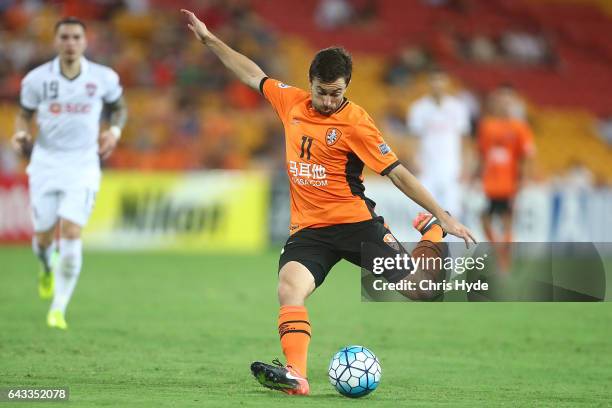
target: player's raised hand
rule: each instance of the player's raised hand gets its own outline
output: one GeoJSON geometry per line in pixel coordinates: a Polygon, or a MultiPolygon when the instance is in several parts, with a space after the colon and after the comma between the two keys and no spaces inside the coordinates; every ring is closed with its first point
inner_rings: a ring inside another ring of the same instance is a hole
{"type": "Polygon", "coordinates": [[[474,238],[473,234],[469,229],[454,218],[448,214],[442,219],[440,219],[441,225],[444,231],[459,238],[463,239],[468,247],[470,243],[477,243],[476,239],[474,238]]]}
{"type": "Polygon", "coordinates": [[[28,157],[31,153],[33,145],[32,138],[28,132],[24,131],[18,131],[12,136],[11,140],[12,146],[16,152],[24,156],[28,157]]]}
{"type": "Polygon", "coordinates": [[[194,33],[196,37],[199,41],[204,42],[208,38],[209,38],[211,34],[204,23],[200,20],[197,17],[193,12],[185,9],[180,10],[188,19],[188,28],[194,33]]]}
{"type": "Polygon", "coordinates": [[[115,133],[110,130],[105,130],[100,134],[99,143],[99,150],[98,152],[102,160],[107,159],[111,154],[117,145],[118,139],[115,133]]]}

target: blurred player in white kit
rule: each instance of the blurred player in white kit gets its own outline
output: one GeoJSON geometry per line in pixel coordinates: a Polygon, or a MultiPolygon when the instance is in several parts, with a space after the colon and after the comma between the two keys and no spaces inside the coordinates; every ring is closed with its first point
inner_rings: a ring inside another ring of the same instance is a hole
{"type": "Polygon", "coordinates": [[[53,298],[46,322],[50,327],[66,329],[65,312],[77,282],[82,264],[82,252],[81,231],[88,221],[101,180],[100,160],[108,157],[116,146],[127,118],[127,112],[118,75],[111,69],[87,60],[83,55],[87,45],[85,24],[76,18],[68,17],[56,22],[54,44],[58,54],[56,58],[30,71],[22,80],[20,100],[21,109],[16,119],[16,130],[11,142],[17,151],[30,158],[28,173],[34,235],[32,243],[33,250],[42,263],[39,278],[39,294],[42,299],[53,298]],[[110,127],[100,133],[100,120],[105,104],[110,112],[110,127]],[[35,141],[29,133],[35,113],[39,131],[35,141]],[[57,227],[59,227],[59,245],[55,240],[57,227]]]}
{"type": "Polygon", "coordinates": [[[456,216],[461,216],[461,192],[459,182],[462,165],[463,138],[470,132],[470,124],[469,111],[461,100],[449,94],[447,90],[449,80],[446,74],[437,68],[429,73],[429,93],[417,101],[410,107],[407,117],[407,126],[411,135],[415,136],[419,142],[418,157],[420,161],[418,165],[418,170],[419,179],[445,210],[456,216]]]}

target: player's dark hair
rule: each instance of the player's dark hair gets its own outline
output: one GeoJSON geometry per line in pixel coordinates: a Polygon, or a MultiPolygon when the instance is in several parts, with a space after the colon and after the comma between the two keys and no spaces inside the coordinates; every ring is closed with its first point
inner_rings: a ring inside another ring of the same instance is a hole
{"type": "Polygon", "coordinates": [[[515,87],[512,83],[508,82],[501,82],[503,83],[498,84],[497,88],[498,90],[515,91],[516,89],[515,87]]]}
{"type": "Polygon", "coordinates": [[[65,17],[58,21],[55,25],[54,32],[57,33],[58,29],[63,25],[79,25],[84,29],[82,30],[86,31],[86,27],[85,23],[81,20],[75,17],[71,16],[67,17],[65,17]]]}
{"type": "Polygon", "coordinates": [[[315,56],[311,63],[309,71],[309,78],[311,82],[316,78],[325,83],[330,83],[335,81],[340,78],[344,78],[348,86],[352,73],[352,58],[349,52],[345,49],[341,47],[331,47],[319,51],[315,56]]]}

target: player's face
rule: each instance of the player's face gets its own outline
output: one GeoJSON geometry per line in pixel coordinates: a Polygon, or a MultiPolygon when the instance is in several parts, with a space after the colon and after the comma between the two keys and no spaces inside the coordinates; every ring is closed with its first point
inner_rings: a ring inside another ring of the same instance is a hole
{"type": "Polygon", "coordinates": [[[429,81],[430,88],[432,93],[437,96],[440,96],[444,94],[447,88],[448,84],[448,79],[446,75],[442,73],[435,73],[430,76],[429,81]]]}
{"type": "Polygon", "coordinates": [[[84,52],[87,44],[83,27],[78,24],[62,24],[58,29],[55,36],[55,47],[61,59],[67,61],[74,61],[80,58],[84,52]]]}
{"type": "Polygon", "coordinates": [[[493,108],[496,114],[503,117],[508,117],[511,113],[512,107],[515,101],[515,97],[514,92],[510,90],[502,89],[503,90],[498,90],[494,96],[493,104],[493,108]]]}
{"type": "Polygon", "coordinates": [[[339,108],[343,101],[347,86],[345,79],[342,77],[331,83],[321,82],[318,78],[314,78],[311,83],[311,91],[312,105],[317,111],[323,115],[328,116],[334,113],[339,108]]]}

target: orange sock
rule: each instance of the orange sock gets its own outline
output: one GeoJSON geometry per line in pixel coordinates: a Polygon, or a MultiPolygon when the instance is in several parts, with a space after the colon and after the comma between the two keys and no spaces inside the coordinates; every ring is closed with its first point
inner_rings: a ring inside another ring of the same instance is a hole
{"type": "Polygon", "coordinates": [[[441,242],[443,239],[443,231],[442,229],[439,225],[435,224],[431,226],[431,228],[422,236],[421,241],[425,240],[430,241],[434,243],[441,242]]]}
{"type": "Polygon", "coordinates": [[[303,306],[281,306],[279,314],[278,324],[281,346],[286,359],[287,365],[292,367],[298,370],[300,374],[306,377],[307,365],[307,356],[309,344],[311,336],[311,329],[307,309],[303,306]]]}

